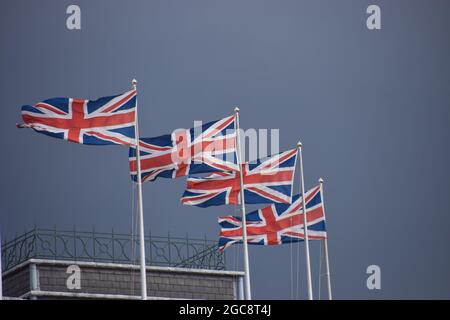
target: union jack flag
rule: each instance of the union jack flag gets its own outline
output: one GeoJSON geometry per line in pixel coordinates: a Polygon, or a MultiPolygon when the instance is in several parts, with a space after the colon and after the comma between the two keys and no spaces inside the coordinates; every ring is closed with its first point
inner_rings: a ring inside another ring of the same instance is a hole
{"type": "MultiPolygon", "coordinates": [[[[241,164],[241,169],[243,176],[244,192],[245,202],[250,204],[265,203],[291,203],[292,189],[297,153],[297,148],[277,154],[263,161],[259,160],[254,163],[241,164]]],[[[187,180],[187,187],[181,199],[182,204],[203,207],[214,206],[228,204],[239,204],[240,182],[239,172],[216,172],[204,177],[189,177],[187,180]]]]}
{"type": "MultiPolygon", "coordinates": [[[[255,245],[277,245],[285,243],[304,241],[303,206],[303,199],[301,195],[297,195],[293,197],[293,204],[274,204],[250,213],[246,215],[247,229],[247,243],[255,245]]],[[[309,240],[321,240],[326,238],[325,218],[321,194],[320,185],[306,192],[306,202],[308,237],[309,240]]],[[[223,251],[234,243],[242,243],[242,222],[241,217],[229,216],[225,216],[218,219],[221,228],[219,242],[219,250],[223,251]]]]}
{"type": "Polygon", "coordinates": [[[33,106],[29,105],[22,106],[21,112],[24,123],[17,126],[21,128],[31,128],[40,133],[50,136],[70,141],[75,143],[91,145],[109,145],[113,144],[130,145],[135,145],[135,121],[136,91],[132,90],[120,95],[100,98],[94,101],[71,98],[53,98],[40,102],[33,106]]]}
{"type": "MultiPolygon", "coordinates": [[[[238,169],[236,158],[236,148],[235,115],[211,122],[189,129],[179,129],[170,134],[152,138],[140,138],[140,144],[141,176],[142,182],[155,180],[157,177],[174,178],[187,175],[191,173],[204,173],[220,171],[234,171],[238,169]]],[[[129,154],[129,166],[131,175],[133,180],[137,182],[137,170],[136,151],[134,147],[130,147],[129,154]]]]}

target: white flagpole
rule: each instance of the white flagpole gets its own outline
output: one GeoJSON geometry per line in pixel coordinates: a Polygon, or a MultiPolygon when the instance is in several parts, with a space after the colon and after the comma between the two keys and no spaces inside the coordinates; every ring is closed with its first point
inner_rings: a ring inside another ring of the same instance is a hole
{"type": "MultiPolygon", "coordinates": [[[[136,99],[135,128],[136,150],[137,172],[138,199],[139,225],[139,233],[140,255],[140,271],[141,293],[141,299],[146,301],[147,297],[146,272],[145,249],[144,226],[142,191],[141,166],[140,158],[139,133],[138,121],[137,94],[136,99]]],[[[132,83],[133,88],[136,92],[137,88],[137,80],[133,78],[132,83]]]]}
{"type": "Polygon", "coordinates": [[[244,266],[245,278],[245,300],[251,300],[250,272],[249,264],[248,245],[247,240],[246,217],[245,203],[244,192],[244,186],[242,173],[241,166],[241,158],[240,137],[239,130],[240,132],[239,119],[239,108],[235,107],[234,111],[236,116],[236,145],[237,151],[236,153],[239,170],[240,182],[240,195],[241,205],[242,221],[243,243],[244,266]]]}
{"type": "Polygon", "coordinates": [[[306,202],[304,182],[303,162],[303,158],[302,156],[303,152],[302,147],[302,143],[298,141],[297,146],[299,153],[300,160],[301,188],[302,199],[303,209],[303,213],[304,233],[306,262],[307,272],[308,299],[313,300],[312,284],[310,259],[309,246],[308,232],[307,221],[306,202]]]}
{"type": "MultiPolygon", "coordinates": [[[[328,239],[328,232],[326,232],[326,238],[322,241],[324,241],[325,264],[326,270],[327,283],[328,299],[332,301],[331,281],[330,269],[329,264],[329,258],[327,241],[328,239]]],[[[319,180],[320,185],[320,189],[322,204],[324,217],[326,222],[325,209],[324,200],[323,189],[323,185],[324,181],[321,177],[319,180]]]]}

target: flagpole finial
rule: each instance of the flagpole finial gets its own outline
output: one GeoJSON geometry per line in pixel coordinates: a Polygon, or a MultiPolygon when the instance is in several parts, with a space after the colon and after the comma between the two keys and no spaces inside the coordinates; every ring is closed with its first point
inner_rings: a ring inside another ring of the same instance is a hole
{"type": "Polygon", "coordinates": [[[297,144],[297,148],[301,148],[302,146],[302,142],[299,141],[297,144]]]}
{"type": "Polygon", "coordinates": [[[239,107],[236,106],[234,109],[235,114],[236,113],[239,113],[240,110],[239,107]]]}
{"type": "Polygon", "coordinates": [[[323,178],[319,178],[319,180],[318,180],[320,184],[323,184],[324,180],[323,178]]]}
{"type": "Polygon", "coordinates": [[[137,80],[135,79],[133,79],[132,82],[133,89],[136,90],[137,84],[137,80]]]}

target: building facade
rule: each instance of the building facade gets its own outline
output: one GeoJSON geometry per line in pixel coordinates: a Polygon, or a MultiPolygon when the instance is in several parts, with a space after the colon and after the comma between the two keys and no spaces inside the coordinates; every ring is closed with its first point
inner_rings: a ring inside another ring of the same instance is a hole
{"type": "MultiPolygon", "coordinates": [[[[3,296],[12,298],[33,299],[140,299],[140,271],[134,254],[136,242],[133,236],[121,234],[107,233],[35,229],[8,242],[2,247],[3,273],[3,296]]],[[[205,239],[173,238],[175,237],[146,237],[147,287],[148,299],[243,299],[243,272],[225,270],[225,258],[222,253],[218,252],[216,243],[205,239]]]]}

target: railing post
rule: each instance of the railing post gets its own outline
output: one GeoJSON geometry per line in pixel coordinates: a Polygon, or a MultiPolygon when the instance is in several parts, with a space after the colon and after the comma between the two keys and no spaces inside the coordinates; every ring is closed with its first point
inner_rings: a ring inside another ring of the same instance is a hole
{"type": "MultiPolygon", "coordinates": [[[[205,251],[208,250],[207,239],[206,234],[204,234],[204,249],[205,251]]],[[[211,261],[209,258],[209,263],[208,268],[209,268],[211,267],[210,262],[211,261]]]]}
{"type": "Polygon", "coordinates": [[[38,256],[38,233],[36,225],[34,225],[33,239],[34,253],[33,255],[36,259],[38,256]]]}
{"type": "Polygon", "coordinates": [[[57,258],[57,232],[56,225],[54,225],[54,260],[58,259],[57,258]]]}
{"type": "Polygon", "coordinates": [[[189,240],[188,233],[186,233],[186,250],[187,254],[186,256],[186,260],[189,259],[189,240]]]}
{"type": "Polygon", "coordinates": [[[217,250],[215,250],[217,253],[221,255],[222,261],[222,267],[223,265],[222,269],[225,269],[226,267],[226,255],[224,250],[224,252],[220,252],[217,250]]]}
{"type": "Polygon", "coordinates": [[[149,265],[152,265],[152,239],[151,230],[149,230],[149,247],[148,245],[149,251],[149,258],[148,256],[149,261],[149,265]]]}
{"type": "MultiPolygon", "coordinates": [[[[151,241],[150,234],[149,232],[149,236],[146,238],[144,238],[144,243],[148,245],[145,246],[146,256],[146,266],[150,265],[151,263],[151,248],[149,250],[149,247],[151,247],[151,241]],[[149,255],[146,254],[149,253],[149,255]]],[[[150,231],[150,228],[149,229],[150,231]]]]}
{"type": "Polygon", "coordinates": [[[114,264],[115,261],[115,257],[114,242],[114,230],[112,227],[112,241],[111,239],[112,243],[112,260],[114,264]]]}
{"type": "Polygon", "coordinates": [[[76,241],[76,227],[77,226],[73,225],[73,237],[74,253],[74,260],[77,261],[77,253],[76,246],[77,248],[76,241]]]}
{"type": "Polygon", "coordinates": [[[14,259],[18,260],[17,259],[17,232],[15,233],[14,244],[14,253],[13,255],[14,259]]]}

